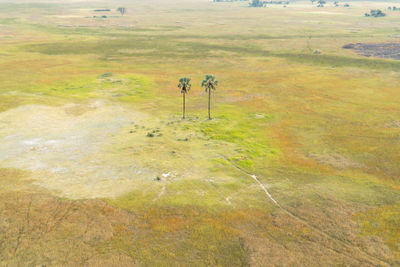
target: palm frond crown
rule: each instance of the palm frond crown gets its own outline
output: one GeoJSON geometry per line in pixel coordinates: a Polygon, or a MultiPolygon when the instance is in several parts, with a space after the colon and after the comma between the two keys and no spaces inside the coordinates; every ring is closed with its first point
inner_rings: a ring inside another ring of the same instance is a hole
{"type": "Polygon", "coordinates": [[[182,95],[184,92],[185,94],[189,92],[191,88],[190,80],[192,79],[184,77],[182,78],[180,78],[179,81],[178,88],[182,90],[181,91],[182,95]]]}
{"type": "Polygon", "coordinates": [[[208,92],[208,90],[216,90],[216,88],[218,85],[218,81],[216,80],[214,75],[206,75],[205,79],[202,82],[202,87],[204,87],[206,92],[208,92]]]}

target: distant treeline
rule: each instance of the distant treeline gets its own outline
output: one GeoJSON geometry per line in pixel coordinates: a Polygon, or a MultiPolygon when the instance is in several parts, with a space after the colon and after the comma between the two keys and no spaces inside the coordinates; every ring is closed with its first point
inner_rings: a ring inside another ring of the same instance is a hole
{"type": "MultiPolygon", "coordinates": [[[[118,12],[123,16],[127,11],[128,10],[124,7],[119,7],[115,10],[118,12]]],[[[112,10],[107,8],[108,9],[102,8],[104,9],[95,9],[94,12],[109,12],[112,10]]],[[[107,18],[106,14],[101,16],[93,16],[93,18],[107,18]]]]}
{"type": "Polygon", "coordinates": [[[263,1],[264,4],[274,4],[281,5],[283,4],[288,5],[289,3],[289,1],[263,1]]]}
{"type": "Polygon", "coordinates": [[[213,2],[233,2],[242,1],[246,1],[246,2],[249,0],[213,0],[213,2]]]}
{"type": "Polygon", "coordinates": [[[250,7],[264,7],[268,4],[284,5],[285,8],[289,3],[289,1],[269,1],[255,0],[251,0],[251,2],[249,4],[250,7]]]}
{"type": "Polygon", "coordinates": [[[391,7],[389,6],[387,9],[390,11],[400,11],[400,8],[399,8],[395,6],[391,7]]]}
{"type": "MultiPolygon", "coordinates": [[[[289,1],[264,1],[258,0],[260,1],[255,1],[260,5],[273,4],[282,5],[284,4],[285,5],[289,4],[289,1]]],[[[213,0],[213,2],[229,2],[246,1],[246,2],[249,0],[213,0]]],[[[253,0],[252,2],[254,2],[253,0]]]]}

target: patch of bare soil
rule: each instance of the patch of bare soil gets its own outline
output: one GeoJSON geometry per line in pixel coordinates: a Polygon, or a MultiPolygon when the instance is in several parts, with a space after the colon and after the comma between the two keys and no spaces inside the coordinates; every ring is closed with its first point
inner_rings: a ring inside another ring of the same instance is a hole
{"type": "Polygon", "coordinates": [[[103,200],[89,200],[81,201],[61,199],[45,194],[14,193],[0,193],[0,266],[133,266],[134,262],[132,258],[112,248],[110,243],[119,230],[129,225],[132,232],[135,219],[133,215],[114,207],[109,206],[103,200]]]}
{"type": "Polygon", "coordinates": [[[113,105],[98,101],[79,105],[72,104],[61,107],[56,107],[33,105],[23,106],[0,113],[0,168],[9,169],[14,168],[29,172],[34,184],[63,196],[74,199],[83,198],[114,197],[130,191],[141,180],[153,177],[148,170],[137,165],[132,157],[122,156],[117,144],[119,144],[118,134],[128,126],[143,119],[145,115],[135,112],[120,105],[113,105]]]}
{"type": "Polygon", "coordinates": [[[354,50],[359,54],[368,57],[389,58],[391,59],[400,60],[400,43],[381,43],[371,44],[361,43],[357,43],[355,44],[347,44],[342,47],[345,49],[350,49],[354,50]]]}

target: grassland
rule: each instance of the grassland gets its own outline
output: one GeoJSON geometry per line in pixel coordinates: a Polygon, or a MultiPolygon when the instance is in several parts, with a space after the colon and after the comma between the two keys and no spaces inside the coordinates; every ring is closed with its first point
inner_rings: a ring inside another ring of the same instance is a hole
{"type": "Polygon", "coordinates": [[[40,1],[36,3],[0,1],[0,210],[0,266],[67,265],[102,266],[168,266],[175,265],[206,266],[290,266],[395,266],[400,264],[400,84],[400,61],[366,58],[341,48],[346,43],[397,42],[400,14],[393,12],[383,18],[367,18],[362,15],[371,8],[384,8],[391,3],[351,2],[351,8],[335,7],[318,8],[307,2],[297,2],[286,7],[248,8],[246,2],[218,3],[191,0],[187,1],[90,1],[84,2],[40,1]],[[200,87],[204,74],[215,74],[220,84],[212,99],[213,120],[207,120],[207,96],[200,87]],[[181,76],[191,77],[193,86],[187,98],[188,120],[181,120],[181,97],[176,85],[181,76]],[[51,147],[49,141],[66,140],[75,136],[81,137],[82,146],[77,150],[67,142],[51,147]],[[95,19],[93,9],[110,8],[107,19],[95,19]],[[279,204],[274,203],[249,174],[255,175],[279,204]],[[114,11],[117,6],[126,6],[128,13],[122,17],[114,11]],[[24,142],[37,139],[38,143],[18,152],[24,142]],[[59,174],[49,170],[61,166],[65,173],[59,174]],[[37,160],[49,167],[36,167],[37,160]]]}

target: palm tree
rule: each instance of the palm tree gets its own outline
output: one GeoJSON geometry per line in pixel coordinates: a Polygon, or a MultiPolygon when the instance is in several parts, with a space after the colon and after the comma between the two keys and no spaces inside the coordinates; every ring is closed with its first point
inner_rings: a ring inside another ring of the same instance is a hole
{"type": "Polygon", "coordinates": [[[214,75],[206,75],[204,80],[202,82],[202,87],[206,88],[205,89],[205,91],[209,93],[208,104],[208,108],[209,120],[211,120],[210,109],[211,89],[212,90],[216,90],[216,88],[218,85],[218,81],[216,80],[214,75]]]}
{"type": "Polygon", "coordinates": [[[178,88],[181,89],[181,92],[183,96],[183,119],[185,119],[185,98],[186,94],[190,91],[191,87],[190,80],[192,79],[188,78],[184,77],[185,78],[180,78],[179,81],[178,88]]]}

